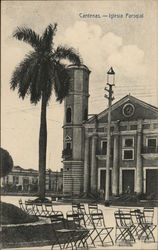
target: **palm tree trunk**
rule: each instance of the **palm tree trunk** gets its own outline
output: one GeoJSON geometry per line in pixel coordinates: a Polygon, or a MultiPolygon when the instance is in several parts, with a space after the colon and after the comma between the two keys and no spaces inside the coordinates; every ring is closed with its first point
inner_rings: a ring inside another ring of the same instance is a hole
{"type": "Polygon", "coordinates": [[[46,109],[47,105],[45,93],[43,91],[42,95],[41,110],[41,120],[40,125],[39,142],[39,195],[40,199],[44,199],[45,197],[45,181],[46,163],[46,157],[47,139],[47,128],[46,113],[46,109]]]}

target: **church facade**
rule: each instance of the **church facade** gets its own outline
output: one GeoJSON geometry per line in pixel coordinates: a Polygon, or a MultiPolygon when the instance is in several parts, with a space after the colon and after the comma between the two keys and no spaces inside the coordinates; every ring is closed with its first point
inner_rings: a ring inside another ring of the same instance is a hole
{"type": "MultiPolygon", "coordinates": [[[[72,65],[69,69],[71,80],[71,84],[69,94],[65,99],[64,107],[65,113],[63,128],[63,150],[62,154],[63,160],[63,190],[64,194],[68,194],[75,195],[92,193],[105,192],[106,172],[107,131],[108,109],[104,110],[100,113],[95,115],[88,119],[89,78],[90,71],[87,67],[83,65],[79,67],[72,65]]],[[[117,195],[127,192],[141,194],[141,193],[152,194],[158,193],[158,108],[153,106],[138,99],[131,95],[127,95],[112,105],[111,116],[111,127],[110,172],[110,194],[117,195]]]]}

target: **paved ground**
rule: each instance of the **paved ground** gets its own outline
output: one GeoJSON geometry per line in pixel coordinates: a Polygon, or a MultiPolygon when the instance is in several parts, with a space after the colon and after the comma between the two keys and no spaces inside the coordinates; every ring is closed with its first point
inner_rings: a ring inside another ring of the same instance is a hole
{"type": "MultiPolygon", "coordinates": [[[[98,246],[95,248],[88,248],[91,249],[102,249],[100,250],[109,249],[120,249],[120,250],[124,249],[126,250],[131,249],[133,250],[138,249],[142,250],[147,249],[151,249],[158,250],[158,226],[157,227],[154,232],[155,240],[156,238],[156,243],[146,243],[139,241],[138,241],[134,244],[132,246],[126,245],[117,245],[111,246],[107,245],[103,247],[102,246],[98,246]]],[[[115,239],[115,224],[114,213],[117,209],[117,207],[106,207],[102,205],[99,205],[99,208],[101,208],[104,214],[104,216],[105,222],[107,226],[114,227],[114,229],[112,233],[112,238],[115,239]]],[[[54,204],[54,210],[62,211],[66,217],[66,212],[71,210],[71,205],[62,204],[58,205],[57,202],[55,206],[54,204]]],[[[2,201],[18,205],[18,200],[20,197],[3,196],[2,197],[2,201]]],[[[14,248],[14,250],[29,250],[27,249],[34,250],[50,250],[51,248],[51,246],[46,246],[48,247],[41,247],[21,248],[14,248]]],[[[158,213],[158,208],[155,208],[154,211],[154,224],[158,225],[158,213]]],[[[25,197],[21,197],[23,199],[21,200],[25,200],[25,197]]],[[[27,197],[26,197],[27,200],[29,198],[27,197]]],[[[87,210],[87,206],[86,204],[86,208],[87,210]]]]}
{"type": "MultiPolygon", "coordinates": [[[[132,246],[122,245],[118,246],[114,245],[116,246],[107,246],[107,245],[103,247],[101,246],[97,246],[96,248],[92,247],[94,248],[89,248],[89,250],[118,250],[118,249],[121,250],[148,250],[152,249],[153,250],[157,250],[158,248],[158,243],[147,243],[139,242],[141,243],[136,243],[132,246]]],[[[23,248],[14,248],[14,250],[51,250],[51,246],[46,246],[44,247],[39,247],[23,248]]],[[[60,247],[56,247],[52,249],[57,250],[60,249],[58,248],[60,247]]],[[[4,249],[7,250],[12,250],[10,249],[4,249]]],[[[81,250],[81,248],[79,249],[78,247],[78,250],[81,250]]],[[[83,247],[82,250],[84,250],[83,247]]]]}

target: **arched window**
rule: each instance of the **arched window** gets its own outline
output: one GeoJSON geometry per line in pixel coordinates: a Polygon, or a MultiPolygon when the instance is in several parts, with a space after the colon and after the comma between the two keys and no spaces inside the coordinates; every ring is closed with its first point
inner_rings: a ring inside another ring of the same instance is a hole
{"type": "Polygon", "coordinates": [[[84,111],[84,119],[82,120],[87,120],[88,118],[88,112],[87,107],[84,111]]]}
{"type": "Polygon", "coordinates": [[[71,108],[69,108],[71,107],[67,108],[66,115],[66,122],[69,123],[71,122],[71,108]]]}

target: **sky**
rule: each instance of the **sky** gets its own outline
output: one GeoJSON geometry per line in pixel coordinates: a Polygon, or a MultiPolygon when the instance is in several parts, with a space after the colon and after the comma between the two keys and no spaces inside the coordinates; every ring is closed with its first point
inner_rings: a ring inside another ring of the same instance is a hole
{"type": "MultiPolygon", "coordinates": [[[[115,85],[114,90],[115,102],[129,93],[138,98],[155,106],[158,106],[158,1],[154,0],[110,0],[104,1],[2,1],[1,20],[1,146],[9,151],[14,161],[14,165],[18,165],[24,168],[29,168],[38,169],[38,148],[40,117],[40,103],[35,106],[30,104],[29,98],[22,100],[18,98],[17,91],[10,91],[10,81],[12,73],[15,68],[28,52],[32,50],[30,46],[13,38],[12,34],[17,27],[27,27],[32,29],[41,34],[48,25],[57,22],[58,26],[56,35],[54,39],[54,46],[61,45],[65,45],[69,47],[73,47],[81,54],[84,64],[91,70],[89,86],[89,114],[97,114],[107,108],[107,101],[104,97],[106,84],[107,72],[111,66],[115,69],[115,85]],[[95,18],[89,18],[88,15],[95,15],[95,18]]],[[[53,94],[47,110],[48,141],[47,142],[47,168],[54,170],[59,170],[62,166],[62,161],[61,157],[63,136],[62,128],[64,112],[63,105],[56,102],[53,94]]]]}

